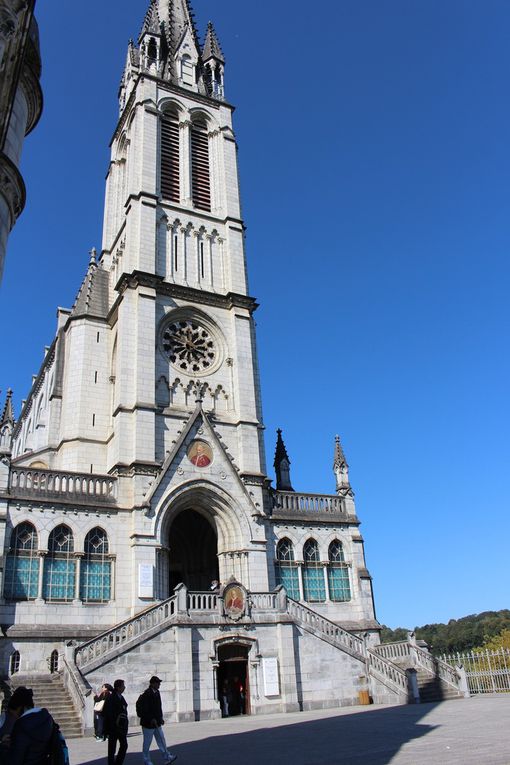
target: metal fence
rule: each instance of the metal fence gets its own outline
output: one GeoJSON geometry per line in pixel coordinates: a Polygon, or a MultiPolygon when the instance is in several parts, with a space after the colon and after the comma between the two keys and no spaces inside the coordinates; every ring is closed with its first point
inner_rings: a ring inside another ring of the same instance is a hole
{"type": "Polygon", "coordinates": [[[462,666],[466,672],[470,692],[474,694],[489,693],[510,693],[510,649],[499,649],[495,651],[483,650],[468,653],[444,655],[440,658],[452,666],[462,666]]]}

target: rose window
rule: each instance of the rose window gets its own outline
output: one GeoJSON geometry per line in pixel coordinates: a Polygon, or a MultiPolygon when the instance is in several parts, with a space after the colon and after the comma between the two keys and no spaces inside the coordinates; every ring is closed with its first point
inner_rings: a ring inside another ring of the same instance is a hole
{"type": "Polygon", "coordinates": [[[208,330],[193,320],[182,320],[171,323],[164,331],[162,341],[163,348],[174,365],[183,371],[189,373],[198,373],[205,372],[213,366],[216,358],[216,351],[214,342],[208,330]]]}

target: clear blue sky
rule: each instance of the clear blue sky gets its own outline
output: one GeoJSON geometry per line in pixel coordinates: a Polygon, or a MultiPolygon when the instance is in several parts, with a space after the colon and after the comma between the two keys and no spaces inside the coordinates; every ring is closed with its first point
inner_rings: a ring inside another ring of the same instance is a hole
{"type": "MultiPolygon", "coordinates": [[[[295,490],[333,493],[332,455],[335,432],[340,433],[350,466],[379,619],[390,626],[413,626],[509,606],[509,397],[510,103],[510,5],[507,0],[360,0],[246,2],[194,0],[200,34],[211,17],[227,58],[226,95],[239,108],[235,115],[251,292],[261,303],[257,318],[269,469],[272,474],[275,428],[283,427],[295,490]]],[[[25,143],[22,169],[28,188],[28,204],[12,235],[0,297],[2,336],[1,388],[14,387],[17,409],[54,335],[56,305],[71,306],[93,245],[100,249],[104,185],[109,142],[117,117],[117,91],[129,37],[136,37],[149,0],[90,0],[86,3],[38,3],[43,61],[45,108],[40,124],[25,143]]]]}

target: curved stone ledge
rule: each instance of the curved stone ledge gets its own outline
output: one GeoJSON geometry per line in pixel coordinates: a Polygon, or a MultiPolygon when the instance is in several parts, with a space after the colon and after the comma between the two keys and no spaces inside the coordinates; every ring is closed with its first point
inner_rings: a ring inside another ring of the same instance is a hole
{"type": "Polygon", "coordinates": [[[4,153],[0,153],[0,192],[5,199],[7,203],[11,217],[11,229],[23,210],[26,202],[26,191],[23,179],[19,171],[12,161],[4,154],[4,153]]]}

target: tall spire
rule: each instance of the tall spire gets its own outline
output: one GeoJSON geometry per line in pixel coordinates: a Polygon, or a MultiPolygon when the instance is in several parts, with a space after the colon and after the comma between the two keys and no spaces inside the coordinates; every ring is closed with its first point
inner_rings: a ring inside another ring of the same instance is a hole
{"type": "Polygon", "coordinates": [[[12,391],[9,387],[7,391],[6,399],[2,415],[0,421],[0,451],[4,454],[11,453],[12,435],[15,423],[12,401],[12,391]]]}
{"type": "Polygon", "coordinates": [[[335,435],[335,442],[333,469],[336,479],[336,488],[337,494],[344,495],[350,490],[350,486],[348,470],[349,467],[346,460],[340,441],[339,435],[335,435]]]}
{"type": "Polygon", "coordinates": [[[277,490],[294,491],[290,479],[290,462],[285,445],[282,438],[282,430],[277,428],[277,439],[274,462],[274,466],[276,475],[276,486],[277,490]]]}
{"type": "Polygon", "coordinates": [[[152,0],[145,17],[139,37],[140,40],[145,34],[160,34],[160,23],[161,25],[158,9],[158,0],[152,0]]]}
{"type": "Polygon", "coordinates": [[[9,388],[7,391],[5,404],[0,422],[0,427],[8,423],[13,424],[15,423],[12,402],[12,395],[13,391],[9,388]]]}
{"type": "Polygon", "coordinates": [[[206,36],[202,56],[204,63],[211,59],[214,59],[223,64],[225,63],[221,47],[219,42],[213,25],[211,21],[209,21],[207,28],[206,36]]]}

